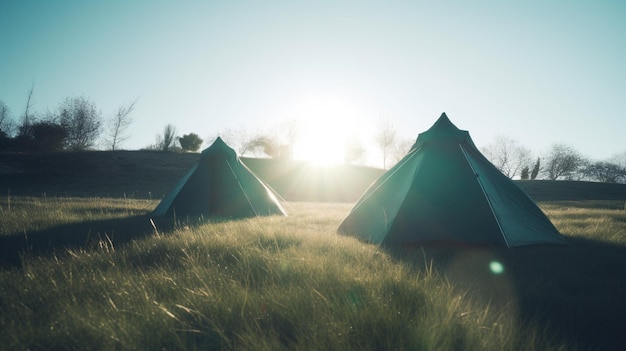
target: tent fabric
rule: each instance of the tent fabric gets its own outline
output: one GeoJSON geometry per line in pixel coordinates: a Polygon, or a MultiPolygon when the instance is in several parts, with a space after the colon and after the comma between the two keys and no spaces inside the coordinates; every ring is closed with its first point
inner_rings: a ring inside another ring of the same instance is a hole
{"type": "Polygon", "coordinates": [[[467,131],[459,130],[444,113],[432,127],[419,135],[414,145],[405,157],[373,183],[362,196],[338,228],[339,233],[353,235],[366,241],[386,245],[410,245],[434,242],[452,242],[509,247],[537,244],[561,244],[566,242],[564,238],[530,197],[487,160],[476,147],[467,131]]]}
{"type": "Polygon", "coordinates": [[[168,214],[175,214],[179,217],[192,216],[209,216],[242,218],[265,215],[286,215],[273,190],[255,175],[237,156],[235,151],[227,145],[218,137],[212,145],[203,151],[197,163],[183,176],[170,193],[166,195],[152,213],[153,217],[168,214]]]}

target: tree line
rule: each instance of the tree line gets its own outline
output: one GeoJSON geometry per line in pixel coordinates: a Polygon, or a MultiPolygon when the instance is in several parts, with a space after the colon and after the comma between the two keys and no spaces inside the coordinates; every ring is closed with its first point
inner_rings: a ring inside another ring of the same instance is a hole
{"type": "MultiPolygon", "coordinates": [[[[24,110],[15,120],[6,104],[0,99],[0,151],[9,152],[50,152],[66,150],[71,151],[84,151],[101,147],[107,150],[119,150],[125,141],[130,139],[130,127],[133,121],[132,114],[138,100],[119,106],[109,117],[105,118],[94,102],[84,96],[76,96],[68,97],[60,103],[56,110],[43,113],[36,113],[33,108],[34,84],[27,92],[24,110]]],[[[175,128],[169,124],[160,139],[153,145],[146,148],[164,151],[196,151],[200,148],[202,141],[197,134],[191,133],[178,138],[175,128]]]]}
{"type": "Polygon", "coordinates": [[[626,152],[619,153],[606,160],[592,160],[585,157],[572,146],[561,143],[552,144],[548,151],[542,156],[534,156],[531,150],[514,139],[499,135],[494,142],[481,148],[482,153],[505,175],[510,178],[526,179],[573,180],[586,180],[613,183],[626,183],[626,152]]]}
{"type": "Polygon", "coordinates": [[[56,110],[43,113],[36,113],[33,108],[33,99],[34,85],[28,91],[24,109],[17,121],[12,118],[11,112],[6,104],[0,99],[0,151],[27,152],[44,152],[65,150],[76,151],[82,151],[95,148],[98,141],[102,139],[102,145],[108,150],[117,150],[123,142],[129,139],[128,130],[132,122],[131,113],[135,107],[136,100],[128,104],[120,106],[109,118],[104,118],[101,111],[97,109],[95,103],[84,96],[76,96],[68,97],[60,103],[56,110]]]}
{"type": "MultiPolygon", "coordinates": [[[[552,144],[550,148],[540,156],[535,156],[530,149],[514,139],[500,135],[494,142],[485,146],[480,150],[491,163],[506,176],[512,179],[533,180],[537,179],[560,180],[585,180],[612,183],[626,183],[626,152],[619,153],[606,160],[592,160],[583,156],[580,152],[570,145],[559,143],[552,144]]],[[[293,124],[287,127],[289,138],[281,137],[280,130],[272,134],[248,134],[244,128],[223,130],[220,134],[229,144],[234,146],[240,155],[250,153],[256,156],[262,154],[274,158],[290,158],[290,153],[291,143],[296,139],[293,124]]],[[[373,142],[381,154],[383,168],[387,169],[397,163],[410,151],[416,139],[400,137],[392,122],[386,119],[380,119],[377,124],[373,142]]],[[[360,163],[367,152],[360,139],[354,136],[348,136],[344,151],[344,160],[346,164],[360,163]]]]}
{"type": "MultiPolygon", "coordinates": [[[[12,117],[7,105],[0,99],[0,151],[27,152],[44,152],[65,150],[78,151],[93,149],[100,139],[101,146],[108,150],[118,150],[130,137],[129,128],[132,123],[132,113],[138,100],[118,107],[108,118],[104,118],[93,102],[84,96],[69,97],[62,101],[56,110],[40,114],[33,112],[33,97],[34,85],[27,93],[24,109],[16,123],[12,117]]],[[[495,167],[508,177],[514,179],[587,180],[616,183],[626,183],[626,151],[607,160],[595,161],[586,158],[573,147],[565,144],[554,144],[543,156],[535,156],[530,149],[514,139],[499,135],[494,142],[483,147],[481,151],[495,167]]],[[[291,159],[299,131],[296,120],[291,120],[267,132],[249,132],[243,127],[236,129],[225,129],[206,138],[212,141],[219,135],[241,155],[266,156],[279,159],[291,159]]],[[[381,118],[377,123],[374,143],[381,153],[381,165],[386,169],[395,164],[409,152],[415,140],[399,137],[391,120],[381,118]]],[[[192,133],[179,136],[174,125],[168,123],[161,134],[157,134],[155,142],[145,149],[172,152],[197,151],[204,141],[199,135],[192,133]]],[[[345,164],[358,164],[363,162],[367,152],[363,142],[355,134],[346,137],[344,156],[345,164]]]]}

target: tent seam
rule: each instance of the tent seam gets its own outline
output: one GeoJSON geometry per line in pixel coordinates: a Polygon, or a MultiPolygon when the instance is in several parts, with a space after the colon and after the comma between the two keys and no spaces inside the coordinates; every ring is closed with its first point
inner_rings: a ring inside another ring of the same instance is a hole
{"type": "Polygon", "coordinates": [[[498,217],[494,210],[490,200],[480,179],[480,177],[469,160],[467,155],[467,151],[464,149],[462,144],[458,144],[462,152],[464,157],[470,168],[475,176],[475,178],[479,185],[492,213],[500,231],[502,237],[505,243],[507,248],[511,248],[505,234],[498,217]]]}

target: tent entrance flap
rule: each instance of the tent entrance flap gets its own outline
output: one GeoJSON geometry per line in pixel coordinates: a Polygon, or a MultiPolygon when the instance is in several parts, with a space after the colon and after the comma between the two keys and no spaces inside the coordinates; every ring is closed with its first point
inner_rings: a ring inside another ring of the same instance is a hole
{"type": "Polygon", "coordinates": [[[259,214],[254,207],[254,206],[250,200],[243,187],[239,178],[235,173],[232,166],[228,160],[226,160],[228,167],[238,186],[241,191],[242,194],[245,198],[247,202],[252,210],[253,213],[258,216],[259,214]]]}
{"type": "Polygon", "coordinates": [[[479,175],[490,203],[504,233],[509,247],[537,244],[564,244],[566,241],[535,202],[522,190],[507,177],[500,172],[482,155],[475,150],[470,149],[465,151],[469,162],[479,175]]]}
{"type": "Polygon", "coordinates": [[[476,171],[469,160],[468,155],[462,144],[459,144],[459,146],[467,163],[472,171],[474,175],[476,180],[479,185],[483,195],[496,222],[503,239],[507,247],[510,247],[507,239],[497,215],[494,210],[494,209],[489,197],[486,192],[480,176],[476,171]]]}

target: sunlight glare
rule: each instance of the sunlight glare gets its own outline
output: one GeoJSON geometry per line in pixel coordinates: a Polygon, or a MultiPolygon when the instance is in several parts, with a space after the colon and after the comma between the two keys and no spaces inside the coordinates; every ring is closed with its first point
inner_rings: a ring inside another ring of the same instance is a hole
{"type": "Polygon", "coordinates": [[[309,97],[299,104],[300,115],[298,119],[299,129],[299,134],[294,146],[294,158],[321,165],[331,165],[343,163],[347,141],[356,126],[352,118],[354,111],[346,101],[326,96],[324,97],[309,97]]]}

